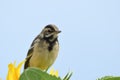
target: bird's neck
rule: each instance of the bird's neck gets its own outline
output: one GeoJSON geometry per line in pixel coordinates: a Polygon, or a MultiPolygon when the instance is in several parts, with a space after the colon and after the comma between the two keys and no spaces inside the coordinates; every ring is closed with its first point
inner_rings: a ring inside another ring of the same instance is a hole
{"type": "Polygon", "coordinates": [[[57,38],[49,37],[47,38],[42,38],[49,44],[48,49],[50,52],[52,50],[56,42],[58,42],[58,38],[56,37],[57,38]]]}

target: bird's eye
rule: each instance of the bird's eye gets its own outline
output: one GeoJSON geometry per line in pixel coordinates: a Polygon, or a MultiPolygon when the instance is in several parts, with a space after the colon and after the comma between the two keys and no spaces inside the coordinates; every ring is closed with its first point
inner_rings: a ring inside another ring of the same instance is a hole
{"type": "Polygon", "coordinates": [[[48,32],[51,32],[49,29],[48,32]]]}
{"type": "Polygon", "coordinates": [[[54,32],[52,30],[48,30],[48,32],[54,32]]]}

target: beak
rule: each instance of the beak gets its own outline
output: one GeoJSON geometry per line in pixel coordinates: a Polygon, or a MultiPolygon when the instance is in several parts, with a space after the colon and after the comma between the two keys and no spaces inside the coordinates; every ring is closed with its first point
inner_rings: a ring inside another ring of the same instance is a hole
{"type": "Polygon", "coordinates": [[[57,34],[62,32],[60,31],[56,31],[57,34]]]}

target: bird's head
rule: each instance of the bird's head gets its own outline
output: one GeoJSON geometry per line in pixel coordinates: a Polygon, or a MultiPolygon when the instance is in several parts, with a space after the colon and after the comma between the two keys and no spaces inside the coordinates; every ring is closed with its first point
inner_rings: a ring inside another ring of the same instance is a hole
{"type": "Polygon", "coordinates": [[[42,35],[44,39],[48,39],[50,41],[54,41],[58,36],[58,35],[61,31],[58,29],[56,25],[50,24],[46,26],[45,27],[42,31],[42,35]]]}

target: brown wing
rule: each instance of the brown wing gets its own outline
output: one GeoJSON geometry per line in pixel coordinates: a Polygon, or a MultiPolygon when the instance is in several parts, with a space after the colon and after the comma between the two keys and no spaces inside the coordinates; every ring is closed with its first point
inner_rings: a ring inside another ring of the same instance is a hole
{"type": "Polygon", "coordinates": [[[25,64],[24,65],[24,69],[28,68],[29,67],[29,63],[30,59],[32,56],[33,51],[33,47],[31,48],[30,48],[27,55],[25,64]]]}
{"type": "Polygon", "coordinates": [[[28,52],[26,59],[26,61],[24,65],[24,69],[28,68],[29,66],[29,62],[31,57],[32,57],[34,45],[36,42],[36,40],[40,38],[40,33],[33,41],[31,45],[31,47],[28,52]]]}

